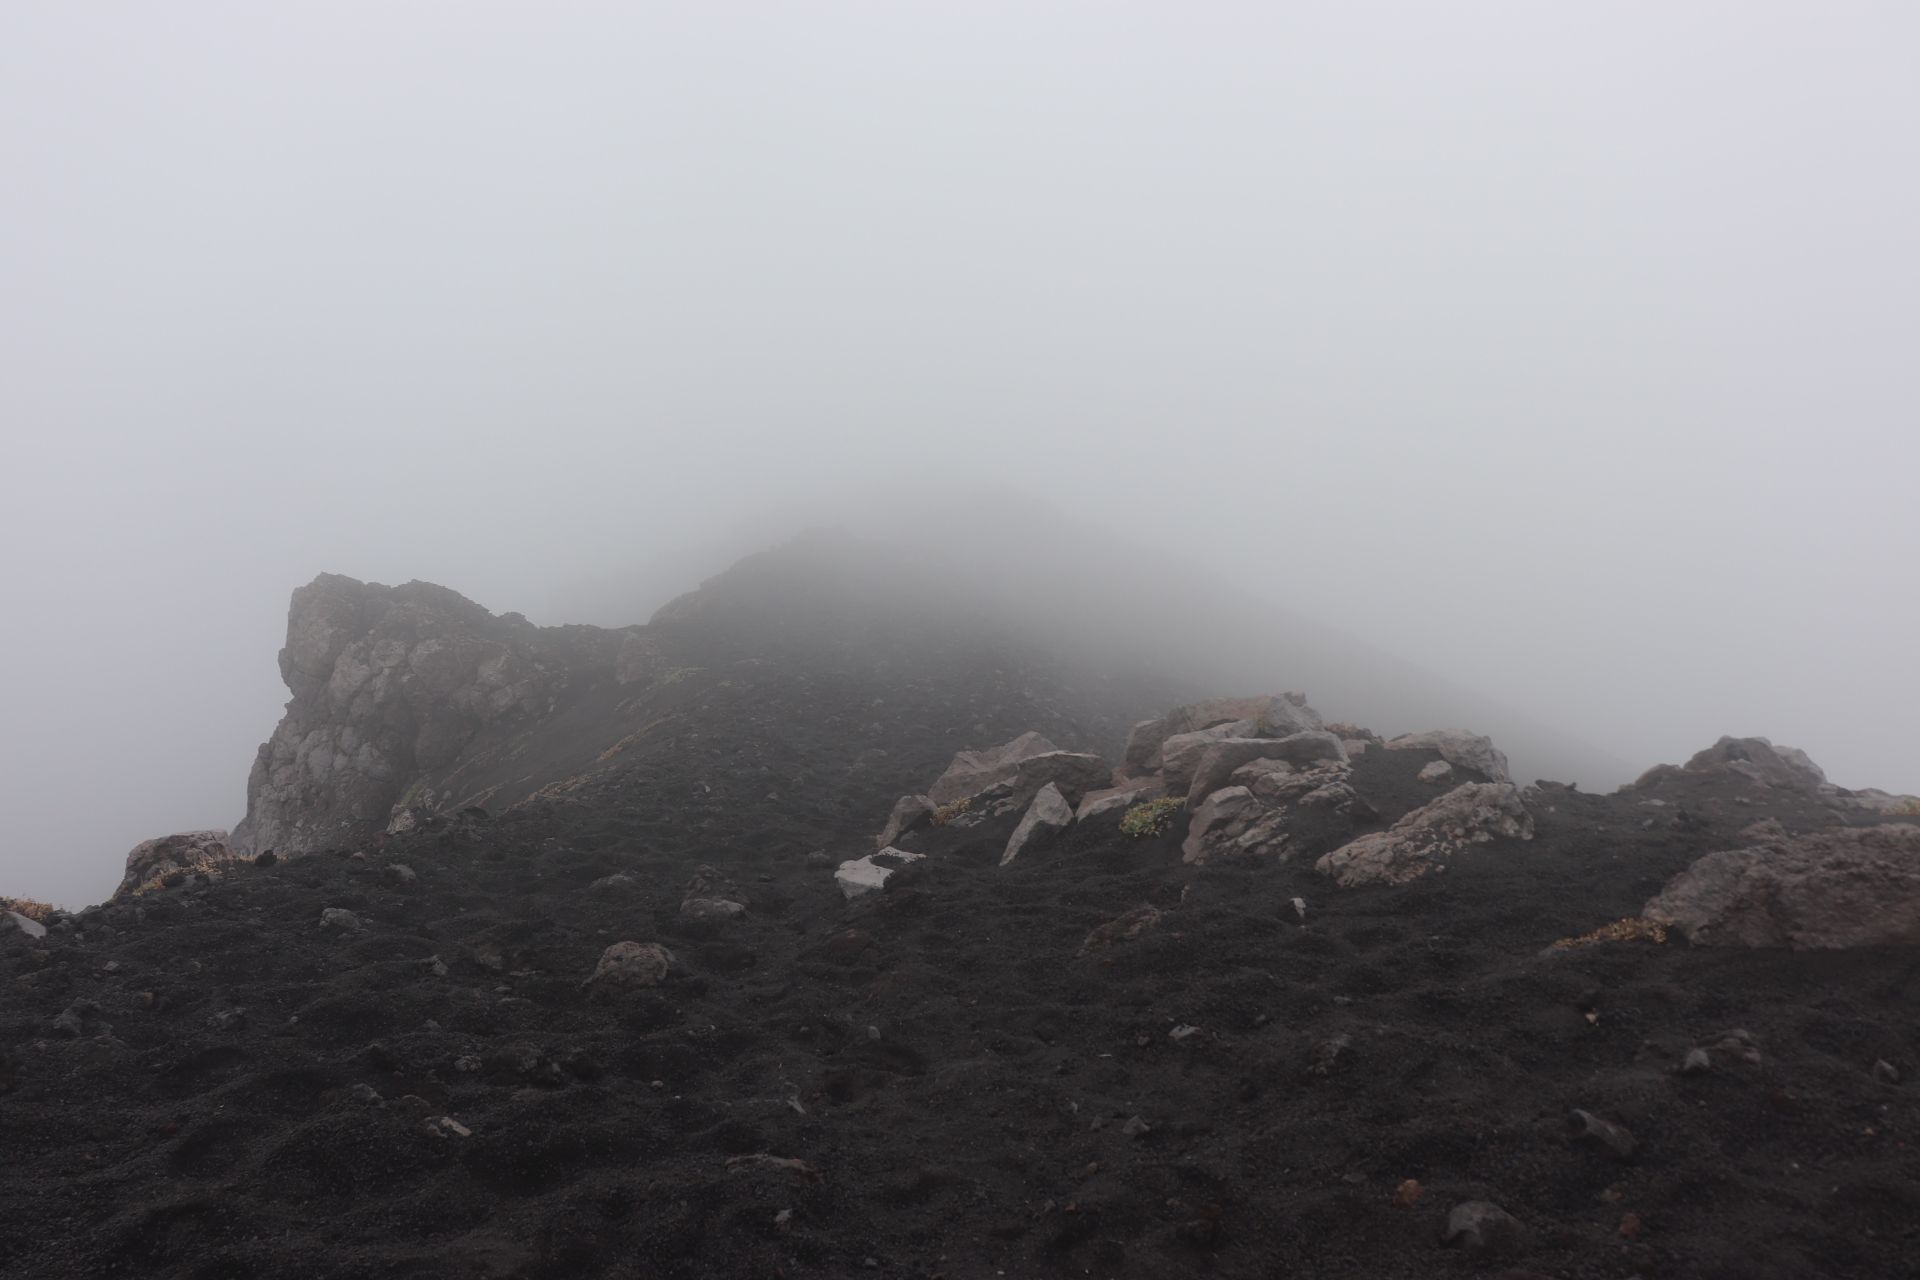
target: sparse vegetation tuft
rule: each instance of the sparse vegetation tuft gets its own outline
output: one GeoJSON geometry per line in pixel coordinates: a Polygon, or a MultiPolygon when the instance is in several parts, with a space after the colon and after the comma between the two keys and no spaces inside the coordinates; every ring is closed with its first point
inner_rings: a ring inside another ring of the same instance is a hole
{"type": "Polygon", "coordinates": [[[932,824],[936,826],[944,826],[969,810],[972,797],[963,798],[938,807],[934,811],[931,817],[932,824]]]}
{"type": "Polygon", "coordinates": [[[1578,937],[1560,939],[1551,944],[1553,950],[1567,950],[1604,943],[1640,940],[1663,943],[1667,940],[1667,931],[1664,925],[1637,916],[1616,921],[1578,937]]]}
{"type": "Polygon", "coordinates": [[[1120,829],[1124,834],[1138,838],[1154,836],[1166,830],[1174,816],[1183,806],[1184,802],[1179,798],[1169,796],[1136,804],[1127,810],[1120,823],[1120,829]]]}
{"type": "Polygon", "coordinates": [[[0,896],[0,910],[11,911],[43,924],[48,922],[56,909],[49,904],[38,900],[0,896]]]}

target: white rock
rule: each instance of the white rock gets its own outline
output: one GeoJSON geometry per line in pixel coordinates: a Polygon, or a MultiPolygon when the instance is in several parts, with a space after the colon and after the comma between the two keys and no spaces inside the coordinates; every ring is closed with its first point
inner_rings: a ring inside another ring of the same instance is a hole
{"type": "Polygon", "coordinates": [[[30,938],[38,939],[46,937],[47,932],[45,926],[27,916],[9,910],[0,913],[0,930],[15,929],[30,938]]]}
{"type": "Polygon", "coordinates": [[[847,901],[880,889],[895,870],[909,863],[922,860],[925,855],[890,847],[862,858],[842,862],[835,872],[835,881],[847,901]]]}
{"type": "Polygon", "coordinates": [[[1417,775],[1419,780],[1425,782],[1440,782],[1449,779],[1454,772],[1452,766],[1445,760],[1431,761],[1421,768],[1417,775]]]}

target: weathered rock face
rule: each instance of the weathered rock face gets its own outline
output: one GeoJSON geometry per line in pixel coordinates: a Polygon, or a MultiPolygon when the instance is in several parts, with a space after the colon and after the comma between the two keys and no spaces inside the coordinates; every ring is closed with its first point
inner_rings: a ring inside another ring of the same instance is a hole
{"type": "Polygon", "coordinates": [[[1402,818],[1386,831],[1368,834],[1319,858],[1315,868],[1344,886],[1403,883],[1444,868],[1449,855],[1468,845],[1503,838],[1526,840],[1533,838],[1533,820],[1521,800],[1519,789],[1510,783],[1464,784],[1402,818]]]}
{"type": "Polygon", "coordinates": [[[1893,944],[1920,945],[1920,825],[1896,824],[1862,828],[1834,827],[1795,837],[1781,835],[1749,848],[1707,854],[1668,884],[1644,909],[1645,918],[1676,928],[1695,944],[1756,947],[1833,948],[1893,944]]]}
{"type": "Polygon", "coordinates": [[[170,874],[212,870],[241,856],[225,830],[203,830],[175,834],[142,842],[129,852],[122,881],[115,893],[116,898],[159,884],[170,874]]]}
{"type": "Polygon", "coordinates": [[[250,777],[248,814],[232,836],[239,850],[295,852],[353,840],[451,798],[434,785],[483,730],[535,720],[556,710],[572,685],[591,675],[616,686],[648,678],[656,653],[641,629],[537,628],[516,614],[497,617],[451,590],[418,581],[392,588],[324,574],[294,593],[279,667],[292,696],[284,719],[260,752],[250,777]]]}

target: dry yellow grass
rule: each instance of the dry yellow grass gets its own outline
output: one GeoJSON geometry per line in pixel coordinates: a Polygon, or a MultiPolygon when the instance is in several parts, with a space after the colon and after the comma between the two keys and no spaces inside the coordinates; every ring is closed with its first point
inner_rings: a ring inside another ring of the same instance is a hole
{"type": "Polygon", "coordinates": [[[1578,937],[1560,939],[1551,944],[1553,949],[1563,950],[1606,943],[1638,940],[1664,943],[1667,939],[1667,932],[1664,925],[1638,917],[1631,917],[1615,921],[1578,937]]]}
{"type": "Polygon", "coordinates": [[[932,824],[936,826],[944,826],[970,809],[971,797],[967,797],[936,808],[931,817],[932,824]]]}
{"type": "Polygon", "coordinates": [[[51,917],[55,909],[49,904],[37,900],[0,896],[0,910],[11,911],[41,923],[47,922],[51,917]]]}

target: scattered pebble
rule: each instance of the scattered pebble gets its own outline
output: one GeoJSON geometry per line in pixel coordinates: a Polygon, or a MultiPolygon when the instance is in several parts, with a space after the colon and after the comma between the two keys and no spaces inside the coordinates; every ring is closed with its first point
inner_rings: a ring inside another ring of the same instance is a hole
{"type": "Polygon", "coordinates": [[[423,1129],[432,1136],[444,1138],[467,1138],[472,1136],[472,1132],[469,1128],[450,1116],[436,1114],[423,1122],[423,1129]]]}
{"type": "Polygon", "coordinates": [[[1574,1138],[1603,1148],[1619,1159],[1629,1159],[1638,1145],[1631,1133],[1623,1127],[1582,1109],[1574,1109],[1569,1116],[1569,1126],[1574,1138]]]}
{"type": "Polygon", "coordinates": [[[1872,1074],[1875,1079],[1887,1084],[1896,1085],[1901,1082],[1901,1074],[1898,1068],[1889,1061],[1882,1059],[1875,1062],[1872,1069],[1872,1074]]]}
{"type": "Polygon", "coordinates": [[[1688,1050],[1679,1069],[1682,1074],[1700,1074],[1712,1070],[1711,1055],[1703,1048],[1696,1047],[1688,1050]]]}
{"type": "Polygon", "coordinates": [[[1121,1131],[1124,1136],[1137,1139],[1144,1136],[1152,1131],[1152,1126],[1139,1115],[1135,1115],[1125,1122],[1121,1131]]]}
{"type": "Polygon", "coordinates": [[[320,927],[348,932],[360,930],[363,926],[358,916],[350,910],[330,907],[323,909],[319,922],[320,927]]]}

